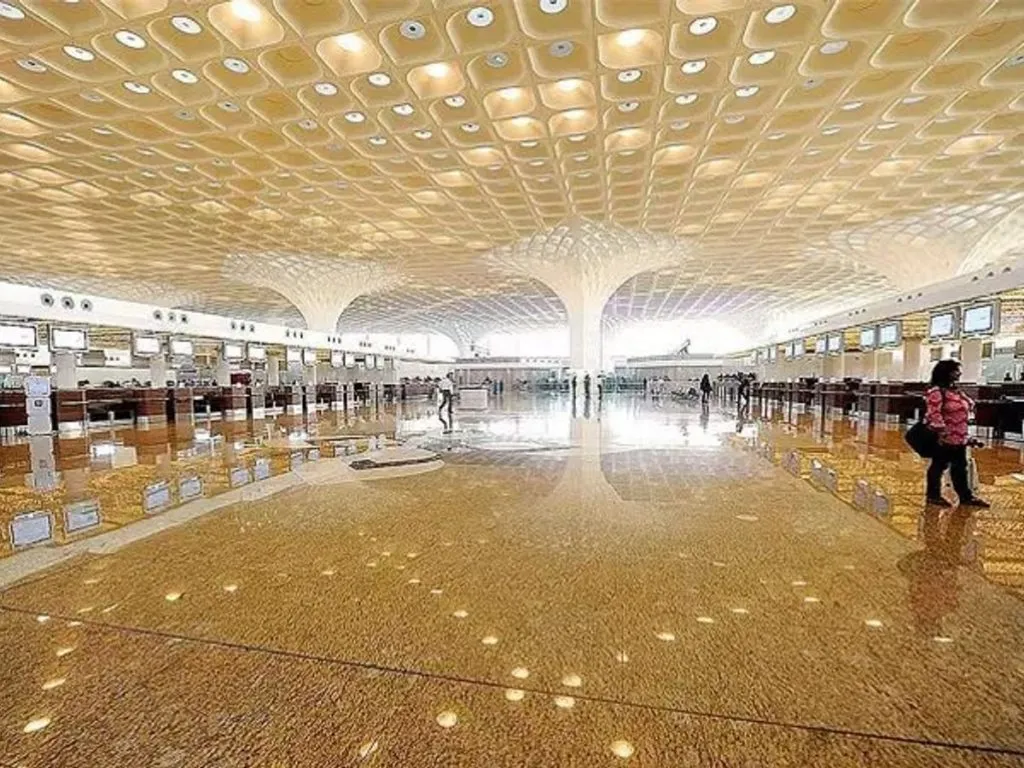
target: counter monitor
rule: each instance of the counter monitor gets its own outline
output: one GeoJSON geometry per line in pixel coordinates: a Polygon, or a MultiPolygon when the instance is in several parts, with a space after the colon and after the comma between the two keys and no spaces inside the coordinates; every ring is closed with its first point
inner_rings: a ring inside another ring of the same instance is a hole
{"type": "Polygon", "coordinates": [[[341,368],[345,366],[345,356],[342,351],[332,350],[331,355],[331,366],[335,368],[341,368]]]}
{"type": "Polygon", "coordinates": [[[159,355],[161,351],[161,343],[159,338],[154,336],[135,336],[133,340],[133,354],[141,357],[159,355]]]}
{"type": "Polygon", "coordinates": [[[967,308],[963,315],[963,325],[962,330],[964,334],[987,334],[996,332],[996,307],[992,302],[967,308]]]}
{"type": "Polygon", "coordinates": [[[841,334],[829,335],[827,341],[827,351],[830,353],[838,353],[842,351],[843,345],[843,338],[841,334]]]}
{"type": "Polygon", "coordinates": [[[35,348],[37,345],[37,335],[35,326],[27,325],[14,325],[4,324],[0,326],[0,348],[35,348]]]}
{"type": "Polygon", "coordinates": [[[891,346],[895,346],[900,343],[901,335],[901,325],[897,322],[894,322],[881,325],[878,332],[878,345],[884,347],[891,346]]]}
{"type": "Polygon", "coordinates": [[[304,349],[302,352],[302,360],[304,365],[315,365],[317,361],[317,353],[315,349],[304,349]]]}
{"type": "Polygon", "coordinates": [[[356,365],[356,359],[354,354],[346,352],[344,355],[344,366],[347,368],[354,368],[356,365]]]}
{"type": "Polygon", "coordinates": [[[51,327],[51,338],[50,349],[56,351],[86,351],[88,348],[88,337],[86,331],[81,329],[66,329],[51,327]]]}
{"type": "Polygon", "coordinates": [[[956,336],[956,316],[954,311],[948,311],[932,315],[930,319],[929,328],[929,338],[944,338],[956,336]]]}
{"type": "Polygon", "coordinates": [[[295,348],[288,348],[286,352],[286,364],[297,364],[302,362],[302,350],[295,348]]]}
{"type": "Polygon", "coordinates": [[[264,362],[266,359],[266,348],[250,344],[247,348],[248,358],[250,362],[264,362]]]}
{"type": "Polygon", "coordinates": [[[870,349],[875,347],[876,343],[876,339],[877,329],[873,327],[869,328],[863,328],[860,332],[860,345],[862,349],[870,349]]]}
{"type": "Polygon", "coordinates": [[[243,359],[243,348],[241,344],[235,343],[225,343],[223,346],[223,354],[225,359],[231,361],[239,361],[243,359]]]}

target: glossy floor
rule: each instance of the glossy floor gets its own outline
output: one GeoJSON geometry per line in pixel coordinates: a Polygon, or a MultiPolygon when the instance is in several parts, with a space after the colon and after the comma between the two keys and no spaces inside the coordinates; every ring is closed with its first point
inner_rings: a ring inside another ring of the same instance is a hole
{"type": "MultiPolygon", "coordinates": [[[[233,506],[117,551],[74,561],[0,593],[0,753],[6,766],[1020,766],[1024,760],[1024,602],[971,567],[958,567],[963,550],[958,517],[935,518],[940,535],[922,541],[765,460],[765,444],[778,461],[783,437],[842,457],[846,441],[819,440],[783,420],[737,427],[735,419],[674,404],[612,399],[574,417],[568,403],[553,398],[505,401],[487,413],[458,415],[453,435],[442,435],[428,407],[397,414],[394,432],[406,441],[441,453],[437,469],[410,477],[299,485],[275,496],[233,506]]],[[[1001,495],[993,514],[1012,516],[1001,495]]]]}

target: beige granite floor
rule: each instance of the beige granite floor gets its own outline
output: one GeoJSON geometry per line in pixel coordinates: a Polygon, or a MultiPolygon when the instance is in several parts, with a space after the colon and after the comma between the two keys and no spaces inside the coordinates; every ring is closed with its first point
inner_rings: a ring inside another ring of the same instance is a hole
{"type": "Polygon", "coordinates": [[[415,476],[293,487],[274,497],[232,506],[109,554],[71,562],[0,593],[0,766],[669,766],[996,766],[1024,764],[1024,604],[1015,595],[937,552],[734,444],[735,421],[671,405],[609,399],[600,411],[574,418],[565,402],[511,402],[492,413],[462,418],[451,438],[439,435],[427,418],[416,422],[415,440],[443,455],[444,468],[415,476]]]}

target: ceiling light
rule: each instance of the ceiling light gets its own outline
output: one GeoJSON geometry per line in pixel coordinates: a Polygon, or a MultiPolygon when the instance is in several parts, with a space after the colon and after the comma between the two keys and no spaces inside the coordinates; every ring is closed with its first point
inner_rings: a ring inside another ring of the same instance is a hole
{"type": "Polygon", "coordinates": [[[363,39],[359,34],[353,33],[337,35],[334,40],[338,47],[347,52],[352,53],[357,53],[363,50],[365,43],[363,39]]]}
{"type": "Polygon", "coordinates": [[[785,137],[785,133],[781,132],[769,134],[766,138],[771,141],[776,141],[781,139],[785,137]]]}
{"type": "Polygon", "coordinates": [[[379,136],[374,136],[369,139],[369,143],[375,146],[384,146],[387,142],[386,138],[379,136]]]}
{"type": "Polygon", "coordinates": [[[697,74],[701,72],[706,68],[707,64],[706,60],[701,59],[684,62],[681,66],[681,69],[684,74],[697,74]]]}
{"type": "MultiPolygon", "coordinates": [[[[218,106],[225,111],[234,113],[240,111],[239,105],[231,101],[226,100],[219,103],[218,106]]],[[[192,119],[191,113],[185,112],[178,114],[186,119],[192,119]]]]}
{"type": "Polygon", "coordinates": [[[757,66],[766,64],[772,61],[776,57],[776,52],[771,50],[764,51],[758,51],[751,54],[748,58],[748,62],[753,65],[757,66]]]}
{"type": "Polygon", "coordinates": [[[247,62],[238,58],[229,57],[223,60],[223,65],[229,70],[237,74],[245,74],[249,72],[250,68],[247,62]]]}
{"type": "Polygon", "coordinates": [[[307,118],[299,121],[298,125],[303,129],[308,131],[315,130],[318,126],[315,120],[307,118]]]}
{"type": "Polygon", "coordinates": [[[173,27],[183,34],[196,35],[201,33],[202,29],[201,25],[192,18],[187,16],[176,16],[171,18],[171,23],[173,27]]]}
{"type": "Polygon", "coordinates": [[[96,134],[105,136],[112,135],[113,131],[105,127],[99,126],[92,129],[96,134]]]}
{"type": "Polygon", "coordinates": [[[462,130],[468,133],[474,133],[479,132],[480,128],[479,124],[468,122],[461,125],[462,130]]]}
{"type": "Polygon", "coordinates": [[[558,89],[564,92],[570,92],[580,88],[581,81],[577,79],[566,79],[557,82],[558,89]]]}
{"type": "Polygon", "coordinates": [[[684,130],[690,126],[690,121],[675,121],[670,124],[670,127],[675,131],[684,130]]]}
{"type": "Polygon", "coordinates": [[[22,58],[17,60],[18,66],[27,71],[35,73],[43,73],[47,71],[47,67],[37,60],[29,58],[22,58]]]}
{"type": "Polygon", "coordinates": [[[575,48],[574,42],[569,41],[557,41],[549,46],[549,53],[556,58],[563,58],[571,55],[575,48]]]}
{"type": "Polygon", "coordinates": [[[894,128],[898,125],[896,122],[887,122],[879,124],[877,127],[876,125],[877,130],[885,131],[890,130],[894,128]]]}
{"type": "Polygon", "coordinates": [[[535,140],[528,140],[520,143],[520,146],[524,148],[530,149],[534,148],[538,146],[538,142],[535,140]]]}
{"type": "Polygon", "coordinates": [[[385,87],[391,84],[392,80],[388,74],[383,72],[377,72],[369,75],[368,80],[370,84],[379,87],[385,87]]]}
{"type": "Polygon", "coordinates": [[[699,95],[692,93],[687,94],[681,94],[674,99],[676,104],[685,106],[694,103],[697,99],[699,95]]]}
{"type": "Polygon", "coordinates": [[[0,2],[0,18],[17,21],[25,18],[25,14],[23,10],[17,6],[7,2],[0,2]]]}
{"type": "Polygon", "coordinates": [[[779,24],[789,20],[796,14],[797,8],[792,4],[783,4],[775,7],[767,11],[764,16],[765,21],[770,24],[779,24]]]}
{"type": "Polygon", "coordinates": [[[254,23],[260,20],[262,14],[259,6],[252,2],[252,0],[231,0],[231,10],[236,17],[241,20],[247,22],[254,23]]]}
{"type": "Polygon", "coordinates": [[[631,29],[620,32],[616,39],[619,45],[623,47],[632,47],[638,45],[644,38],[644,30],[640,29],[631,29]]]}
{"type": "Polygon", "coordinates": [[[1014,67],[1019,66],[1024,63],[1024,54],[1018,53],[1008,58],[1006,62],[1006,66],[1010,67],[1014,67]]]}
{"type": "Polygon", "coordinates": [[[401,23],[399,29],[401,35],[406,38],[412,40],[418,40],[424,38],[427,32],[425,25],[417,21],[409,20],[401,23]]]}
{"type": "Polygon", "coordinates": [[[841,109],[845,111],[850,111],[855,110],[863,106],[864,102],[862,101],[852,101],[841,105],[841,109]]]}
{"type": "Polygon", "coordinates": [[[171,72],[172,77],[181,83],[190,85],[197,83],[199,79],[195,74],[188,70],[184,69],[176,69],[171,72]]]}
{"type": "Polygon", "coordinates": [[[84,62],[90,62],[95,59],[95,55],[91,50],[73,45],[65,45],[63,48],[64,53],[73,59],[84,62]]]}
{"type": "Polygon", "coordinates": [[[641,102],[635,101],[629,101],[618,104],[618,108],[620,112],[626,113],[634,111],[639,108],[641,102]]]}
{"type": "Polygon", "coordinates": [[[905,97],[901,101],[905,104],[914,104],[918,103],[922,101],[926,98],[924,95],[914,95],[905,97]]]}
{"type": "Polygon", "coordinates": [[[565,10],[568,6],[569,0],[539,0],[539,7],[542,12],[549,14],[556,14],[565,10]]]}
{"type": "Polygon", "coordinates": [[[424,140],[430,139],[433,135],[431,131],[426,129],[422,129],[414,132],[414,136],[419,139],[424,140]]]}
{"type": "Polygon", "coordinates": [[[470,9],[466,14],[466,18],[469,24],[474,27],[481,28],[489,26],[494,22],[494,13],[490,8],[479,6],[470,9]]]}
{"type": "Polygon", "coordinates": [[[494,68],[503,68],[508,64],[509,60],[508,54],[501,52],[496,52],[488,55],[487,54],[486,61],[488,65],[494,68]]]}
{"type": "Polygon", "coordinates": [[[356,111],[351,111],[344,114],[346,120],[352,123],[361,123],[365,121],[366,117],[363,113],[356,111]]]}
{"type": "Polygon", "coordinates": [[[706,35],[714,31],[718,25],[718,20],[714,17],[711,16],[707,17],[700,17],[691,22],[689,26],[689,30],[691,34],[698,36],[706,35]]]}
{"type": "Polygon", "coordinates": [[[406,103],[395,105],[392,108],[395,113],[401,116],[409,116],[413,114],[414,110],[413,105],[406,103]]]}
{"type": "Polygon", "coordinates": [[[754,85],[741,87],[735,90],[735,95],[740,98],[747,98],[753,96],[760,90],[758,86],[754,85]]]}
{"type": "Polygon", "coordinates": [[[830,126],[822,130],[822,135],[834,135],[840,132],[841,128],[837,126],[830,126]]]}
{"type": "Polygon", "coordinates": [[[150,94],[151,90],[148,86],[134,81],[127,81],[123,83],[123,87],[133,93],[140,95],[150,94]]]}
{"type": "Polygon", "coordinates": [[[314,84],[314,89],[317,94],[328,97],[336,95],[338,92],[337,86],[329,82],[322,82],[314,84]]]}
{"type": "Polygon", "coordinates": [[[445,77],[449,74],[449,68],[447,64],[443,63],[432,63],[427,66],[425,71],[428,76],[432,78],[439,79],[445,77]]]}
{"type": "Polygon", "coordinates": [[[621,70],[617,75],[618,81],[622,83],[633,83],[640,79],[642,75],[642,71],[638,69],[621,70]]]}
{"type": "Polygon", "coordinates": [[[103,102],[103,97],[96,93],[92,91],[86,91],[81,93],[81,97],[86,100],[92,103],[99,103],[103,102]]]}
{"type": "Polygon", "coordinates": [[[444,100],[447,105],[452,108],[462,108],[466,103],[466,99],[461,95],[453,95],[445,98],[444,100]]]}
{"type": "Polygon", "coordinates": [[[724,118],[724,122],[728,124],[737,124],[743,122],[745,118],[741,115],[729,115],[724,118]]]}
{"type": "Polygon", "coordinates": [[[586,135],[581,135],[573,135],[568,137],[569,141],[577,143],[586,140],[586,135]]]}
{"type": "Polygon", "coordinates": [[[529,165],[536,167],[538,167],[544,165],[544,160],[540,159],[534,159],[529,162],[529,165]]]}
{"type": "Polygon", "coordinates": [[[137,34],[129,30],[120,30],[114,33],[115,39],[124,46],[137,50],[145,48],[147,44],[144,38],[137,34]]]}
{"type": "Polygon", "coordinates": [[[822,44],[819,49],[820,52],[825,55],[832,55],[840,53],[848,47],[848,42],[844,40],[834,40],[832,41],[828,41],[822,44]]]}

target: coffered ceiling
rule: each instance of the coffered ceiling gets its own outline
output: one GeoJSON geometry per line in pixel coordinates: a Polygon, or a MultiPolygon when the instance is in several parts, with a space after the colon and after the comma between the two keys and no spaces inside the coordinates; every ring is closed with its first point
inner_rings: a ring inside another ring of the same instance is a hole
{"type": "Polygon", "coordinates": [[[340,319],[344,330],[500,329],[564,322],[562,304],[545,284],[495,263],[503,251],[572,221],[673,237],[681,244],[679,262],[628,279],[608,304],[608,321],[716,316],[754,333],[772,318],[823,314],[1001,260],[1019,241],[1024,171],[1024,4],[1018,0],[813,0],[793,3],[718,0],[0,0],[0,278],[94,288],[124,298],[167,295],[195,309],[300,323],[303,317],[272,278],[252,279],[260,259],[314,264],[309,281],[347,280],[372,261],[393,277],[351,303],[340,319]]]}

